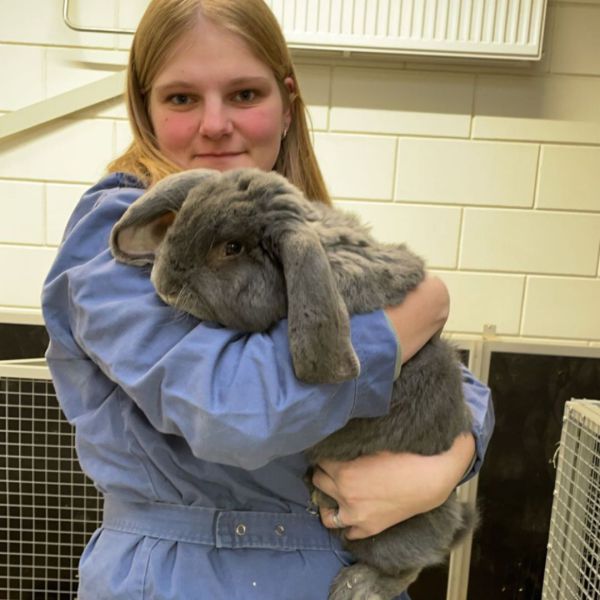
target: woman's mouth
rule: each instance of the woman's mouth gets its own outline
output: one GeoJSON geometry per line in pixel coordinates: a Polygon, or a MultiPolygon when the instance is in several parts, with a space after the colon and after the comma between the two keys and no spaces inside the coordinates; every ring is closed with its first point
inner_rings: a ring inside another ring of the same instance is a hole
{"type": "Polygon", "coordinates": [[[210,152],[208,153],[201,153],[194,155],[194,158],[207,159],[205,158],[214,159],[224,159],[239,156],[243,154],[243,152],[210,152]]]}
{"type": "Polygon", "coordinates": [[[194,154],[189,167],[202,168],[208,168],[223,171],[244,166],[247,161],[245,159],[246,152],[210,152],[208,153],[194,154]]]}

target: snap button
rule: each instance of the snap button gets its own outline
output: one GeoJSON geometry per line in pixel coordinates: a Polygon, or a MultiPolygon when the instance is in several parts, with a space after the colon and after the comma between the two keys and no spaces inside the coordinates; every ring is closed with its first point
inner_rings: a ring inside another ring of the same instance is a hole
{"type": "Polygon", "coordinates": [[[279,524],[275,527],[275,533],[279,536],[283,536],[285,533],[285,528],[283,525],[279,524]]]}
{"type": "Polygon", "coordinates": [[[235,531],[236,535],[241,536],[242,536],[246,534],[247,529],[245,524],[238,524],[236,527],[235,531]]]}

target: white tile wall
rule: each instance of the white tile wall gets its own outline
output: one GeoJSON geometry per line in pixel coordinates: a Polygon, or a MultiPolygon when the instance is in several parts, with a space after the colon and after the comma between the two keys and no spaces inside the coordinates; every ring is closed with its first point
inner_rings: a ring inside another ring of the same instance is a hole
{"type": "Polygon", "coordinates": [[[585,210],[600,213],[600,147],[555,146],[549,145],[542,148],[540,164],[537,206],[541,208],[572,210],[585,210]]]}
{"type": "Polygon", "coordinates": [[[429,73],[418,73],[393,69],[364,69],[336,68],[333,74],[331,124],[332,130],[355,132],[367,131],[381,133],[393,133],[457,137],[468,137],[470,129],[474,76],[468,75],[437,73],[434,77],[429,73]]]}
{"type": "Polygon", "coordinates": [[[121,0],[118,4],[118,27],[126,29],[135,29],[144,10],[150,0],[121,0]]]}
{"type": "Polygon", "coordinates": [[[43,280],[48,272],[55,255],[55,250],[51,248],[4,245],[0,245],[0,263],[2,270],[2,286],[0,286],[0,306],[11,307],[31,308],[39,306],[43,280]]]}
{"type": "Polygon", "coordinates": [[[534,144],[524,144],[422,139],[399,139],[395,196],[397,200],[413,202],[427,202],[471,205],[532,206],[538,156],[538,146],[534,144]]]}
{"type": "Polygon", "coordinates": [[[525,280],[524,276],[459,272],[437,272],[436,274],[446,283],[451,297],[450,315],[445,328],[447,332],[482,333],[485,325],[494,325],[498,335],[515,335],[519,333],[520,318],[525,280]]]}
{"type": "Polygon", "coordinates": [[[106,164],[114,154],[113,145],[113,123],[105,120],[87,120],[83,121],[63,120],[39,127],[0,143],[0,177],[50,181],[93,182],[100,176],[106,164]]]}
{"type": "Polygon", "coordinates": [[[0,89],[0,110],[7,111],[12,111],[34,103],[44,98],[44,61],[45,49],[38,47],[26,46],[0,45],[0,79],[3,83],[0,89]]]}
{"type": "Polygon", "coordinates": [[[564,75],[526,77],[522,76],[484,76],[477,78],[475,98],[475,112],[473,120],[473,134],[476,138],[600,144],[600,102],[593,101],[600,98],[600,78],[564,75]]]}
{"type": "Polygon", "coordinates": [[[76,116],[81,119],[111,118],[115,120],[115,124],[126,121],[127,117],[127,110],[124,102],[121,97],[102,102],[94,105],[78,112],[76,116]]]}
{"type": "Polygon", "coordinates": [[[392,198],[395,160],[397,143],[395,138],[379,136],[318,133],[314,136],[315,150],[329,188],[333,196],[339,198],[376,199],[384,200],[392,198]]]}
{"type": "Polygon", "coordinates": [[[46,190],[46,243],[51,246],[58,246],[62,238],[66,224],[69,218],[81,196],[89,187],[84,185],[77,185],[55,184],[49,183],[46,190]]]}
{"type": "MultiPolygon", "coordinates": [[[[563,0],[550,3],[543,61],[535,64],[376,57],[298,56],[298,74],[315,130],[315,146],[328,184],[339,206],[358,212],[384,241],[406,241],[447,282],[453,300],[447,331],[478,336],[486,324],[495,325],[499,336],[553,341],[563,340],[600,346],[600,129],[600,0],[563,0]]],[[[131,138],[122,101],[116,99],[0,142],[0,196],[6,209],[0,225],[0,319],[28,320],[38,312],[41,283],[59,243],[68,216],[83,190],[100,176],[107,162],[126,147],[131,138]]],[[[131,37],[72,32],[63,24],[60,0],[0,0],[0,115],[98,79],[123,65],[131,37]]],[[[72,0],[72,19],[82,25],[134,27],[147,0],[72,0]]]]}
{"type": "Polygon", "coordinates": [[[595,275],[600,245],[600,215],[567,214],[555,212],[540,212],[509,210],[465,209],[460,268],[490,271],[506,271],[530,273],[548,273],[570,275],[595,275]]]}
{"type": "Polygon", "coordinates": [[[461,209],[454,207],[439,207],[400,205],[389,206],[387,203],[339,201],[335,203],[339,208],[353,212],[359,215],[363,221],[371,225],[374,236],[381,241],[389,243],[405,243],[415,252],[424,258],[430,267],[445,268],[455,268],[457,263],[458,246],[461,222],[461,209]]]}
{"type": "Polygon", "coordinates": [[[321,66],[307,65],[299,65],[297,69],[297,74],[305,103],[308,105],[310,120],[313,130],[326,130],[328,126],[328,121],[330,101],[330,68],[321,66]]]}
{"type": "MultiPolygon", "coordinates": [[[[91,53],[87,55],[77,48],[60,49],[50,48],[46,51],[46,90],[48,98],[67,92],[76,88],[108,77],[116,71],[124,68],[127,57],[126,53],[121,53],[123,64],[118,64],[119,60],[111,56],[111,60],[117,63],[97,64],[88,61],[102,60],[104,55],[91,53]]],[[[117,99],[111,102],[104,103],[99,110],[98,106],[92,108],[94,116],[121,118],[125,119],[127,115],[124,103],[117,99]]],[[[86,114],[79,114],[77,118],[86,118],[86,114]]]]}
{"type": "Polygon", "coordinates": [[[523,329],[522,333],[526,335],[596,340],[600,340],[600,320],[599,316],[600,298],[600,281],[596,279],[537,277],[531,277],[528,283],[524,310],[523,329]]]}
{"type": "Polygon", "coordinates": [[[131,142],[133,138],[129,124],[127,121],[120,121],[115,123],[115,156],[117,156],[121,153],[124,152],[131,142]]]}
{"type": "MultiPolygon", "coordinates": [[[[62,12],[62,0],[18,0],[3,0],[0,4],[0,41],[39,45],[71,46],[112,48],[116,40],[115,36],[102,34],[83,33],[74,31],[64,24],[62,12]]],[[[100,0],[92,2],[72,1],[70,16],[72,22],[78,26],[114,28],[116,15],[116,0],[100,0]]]]}
{"type": "Polygon", "coordinates": [[[551,66],[553,72],[577,74],[600,75],[600,17],[600,2],[595,5],[561,5],[557,7],[557,23],[554,34],[553,45],[554,51],[551,66]]]}
{"type": "Polygon", "coordinates": [[[44,194],[44,184],[36,183],[0,180],[0,197],[3,209],[0,221],[0,239],[3,243],[16,244],[30,244],[43,245],[45,241],[44,229],[45,225],[44,194]]]}

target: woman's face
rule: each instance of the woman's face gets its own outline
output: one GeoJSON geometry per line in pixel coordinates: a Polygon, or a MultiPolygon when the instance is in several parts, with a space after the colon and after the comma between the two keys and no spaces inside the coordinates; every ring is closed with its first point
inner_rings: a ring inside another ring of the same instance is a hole
{"type": "MultiPolygon", "coordinates": [[[[150,90],[149,113],[159,148],[165,156],[184,169],[209,168],[222,171],[243,167],[254,167],[271,171],[278,156],[283,132],[289,127],[291,117],[271,69],[255,57],[241,37],[201,17],[196,26],[182,38],[158,75],[150,90]]],[[[293,81],[286,78],[285,85],[293,92],[293,81]]]]}

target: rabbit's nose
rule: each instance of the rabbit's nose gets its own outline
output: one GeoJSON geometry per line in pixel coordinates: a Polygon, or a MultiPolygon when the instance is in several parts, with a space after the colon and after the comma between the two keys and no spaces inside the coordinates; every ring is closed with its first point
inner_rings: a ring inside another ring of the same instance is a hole
{"type": "Polygon", "coordinates": [[[176,295],[175,295],[171,293],[167,293],[157,288],[156,292],[160,299],[167,304],[172,305],[174,305],[176,301],[176,295]]]}
{"type": "Polygon", "coordinates": [[[162,298],[166,299],[170,303],[175,303],[180,296],[182,291],[180,286],[170,285],[165,285],[164,283],[157,287],[157,291],[162,298]]]}

